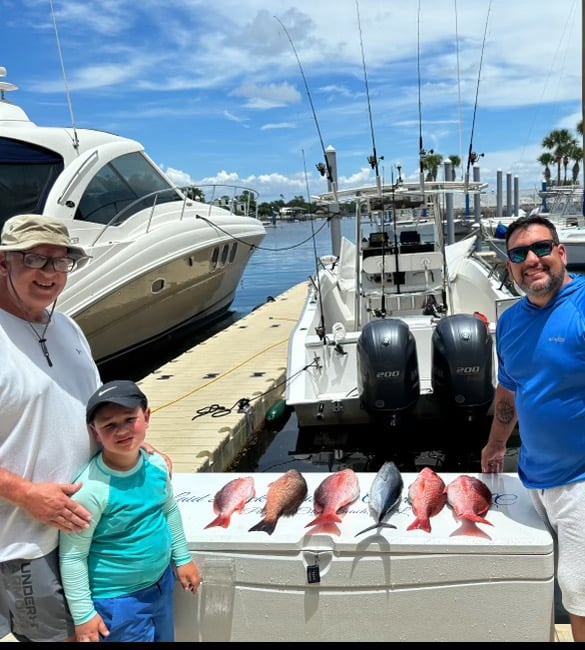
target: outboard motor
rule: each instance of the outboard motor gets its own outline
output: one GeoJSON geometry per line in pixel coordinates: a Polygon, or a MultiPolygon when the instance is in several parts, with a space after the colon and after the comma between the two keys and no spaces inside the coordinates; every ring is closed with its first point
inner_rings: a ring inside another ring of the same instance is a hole
{"type": "Polygon", "coordinates": [[[407,323],[398,319],[384,319],[369,322],[363,327],[357,343],[357,358],[358,384],[363,408],[374,418],[378,418],[391,416],[394,425],[398,416],[410,411],[416,404],[420,391],[416,343],[407,323]]]}
{"type": "Polygon", "coordinates": [[[461,415],[469,422],[486,415],[495,394],[495,389],[492,382],[493,362],[493,341],[485,322],[479,317],[468,314],[459,314],[446,317],[439,322],[432,336],[432,383],[433,393],[439,401],[444,415],[461,415]]]}

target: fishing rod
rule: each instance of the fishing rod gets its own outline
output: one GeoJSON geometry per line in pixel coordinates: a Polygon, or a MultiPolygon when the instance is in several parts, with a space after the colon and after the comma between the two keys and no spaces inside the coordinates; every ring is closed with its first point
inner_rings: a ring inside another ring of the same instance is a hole
{"type": "MultiPolygon", "coordinates": [[[[323,305],[318,262],[319,258],[316,247],[316,239],[314,229],[313,218],[310,218],[311,225],[313,252],[315,263],[315,273],[316,287],[319,304],[319,308],[321,316],[320,323],[316,329],[318,335],[321,340],[325,340],[326,331],[325,326],[323,305]]],[[[309,187],[304,150],[303,148],[302,151],[303,164],[308,202],[311,206],[310,196],[311,198],[309,187]]]]}
{"type": "Polygon", "coordinates": [[[374,133],[373,121],[370,98],[364,51],[362,30],[361,25],[359,9],[359,1],[356,0],[356,10],[360,43],[362,62],[365,84],[366,93],[370,127],[373,151],[373,155],[368,158],[368,161],[375,173],[377,189],[380,196],[382,195],[379,170],[379,159],[377,155],[374,133]]]}
{"type": "MultiPolygon", "coordinates": [[[[317,131],[325,163],[317,164],[317,168],[327,179],[330,187],[333,193],[335,212],[339,210],[336,179],[334,179],[329,160],[325,147],[319,124],[310,91],[299,55],[288,31],[280,19],[276,16],[274,16],[282,28],[288,40],[295,55],[303,81],[317,131]]],[[[326,327],[322,305],[322,295],[320,281],[320,274],[317,265],[317,256],[315,256],[316,270],[316,286],[320,307],[320,322],[316,329],[316,333],[323,342],[325,340],[326,327]]],[[[336,254],[335,249],[332,253],[336,254]]]]}
{"type": "Polygon", "coordinates": [[[425,204],[424,199],[424,182],[425,160],[427,153],[423,146],[422,123],[422,114],[421,65],[420,42],[420,16],[421,8],[419,0],[418,4],[417,25],[417,68],[418,90],[418,110],[419,132],[419,180],[422,192],[423,200],[423,205],[425,204]]]}
{"type": "Polygon", "coordinates": [[[288,31],[280,19],[276,16],[274,16],[282,28],[290,44],[297,61],[304,84],[309,103],[312,111],[314,121],[317,131],[322,151],[325,161],[324,165],[317,165],[318,170],[325,175],[331,187],[335,202],[338,203],[337,188],[337,181],[334,179],[330,164],[327,156],[321,131],[314,106],[309,88],[300,58],[290,35],[288,31]]]}
{"type": "Polygon", "coordinates": [[[479,87],[480,81],[483,58],[485,48],[489,18],[491,7],[491,0],[490,1],[485,23],[484,33],[481,51],[476,90],[472,122],[468,155],[465,176],[464,186],[465,194],[467,195],[469,184],[469,173],[471,165],[477,161],[478,155],[473,150],[473,139],[478,100],[479,87]]]}
{"type": "MultiPolygon", "coordinates": [[[[419,0],[418,5],[417,28],[417,66],[418,88],[418,107],[419,129],[419,180],[421,191],[423,209],[426,209],[427,203],[425,191],[425,183],[424,174],[426,165],[425,162],[428,154],[433,154],[433,150],[426,151],[423,146],[422,125],[423,121],[422,116],[422,86],[421,63],[420,28],[421,24],[421,2],[419,0]]],[[[432,202],[432,206],[436,235],[436,242],[442,255],[443,273],[441,294],[442,294],[443,305],[447,305],[447,290],[446,285],[449,277],[443,227],[443,219],[441,207],[437,194],[431,194],[432,202]]]]}
{"type": "MultiPolygon", "coordinates": [[[[384,235],[385,231],[384,220],[385,222],[385,207],[379,172],[379,160],[383,160],[383,157],[378,158],[375,141],[373,120],[367,73],[359,8],[359,1],[356,0],[356,9],[363,70],[370,127],[373,153],[368,159],[369,164],[375,172],[376,184],[378,196],[380,203],[382,215],[382,247],[381,290],[381,298],[380,309],[375,312],[378,317],[384,317],[386,314],[386,280],[385,276],[386,244],[384,235]]],[[[394,224],[394,233],[396,260],[396,270],[399,271],[398,262],[396,232],[396,224],[394,224]]],[[[393,173],[392,176],[392,192],[394,196],[394,190],[393,173]]],[[[370,205],[370,221],[372,218],[370,205]]]]}

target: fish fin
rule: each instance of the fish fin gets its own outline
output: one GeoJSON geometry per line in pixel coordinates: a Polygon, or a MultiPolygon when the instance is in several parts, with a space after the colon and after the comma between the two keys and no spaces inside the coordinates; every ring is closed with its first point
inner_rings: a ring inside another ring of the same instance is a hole
{"type": "Polygon", "coordinates": [[[267,533],[271,535],[275,529],[276,523],[275,521],[271,521],[266,519],[263,519],[249,529],[249,532],[254,531],[262,531],[267,533]]]}
{"type": "Polygon", "coordinates": [[[431,527],[430,522],[431,521],[417,518],[406,528],[409,530],[421,529],[427,532],[431,533],[431,527]]]}

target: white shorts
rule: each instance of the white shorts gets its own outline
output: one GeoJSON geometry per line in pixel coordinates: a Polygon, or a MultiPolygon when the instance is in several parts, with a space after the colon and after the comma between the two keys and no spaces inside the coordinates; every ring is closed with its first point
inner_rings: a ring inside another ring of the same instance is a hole
{"type": "Polygon", "coordinates": [[[562,596],[563,607],[571,614],[578,616],[585,616],[585,481],[553,488],[529,490],[532,501],[539,515],[548,525],[555,541],[556,577],[562,596]]]}

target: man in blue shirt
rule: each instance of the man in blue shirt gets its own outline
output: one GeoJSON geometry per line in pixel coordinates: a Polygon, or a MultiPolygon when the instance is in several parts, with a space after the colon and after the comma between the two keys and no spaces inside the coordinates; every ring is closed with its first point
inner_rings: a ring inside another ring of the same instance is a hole
{"type": "Polygon", "coordinates": [[[558,553],[557,578],[562,594],[563,605],[569,614],[574,641],[585,641],[585,494],[585,278],[568,273],[566,249],[559,241],[555,226],[544,217],[536,215],[516,219],[508,228],[506,239],[508,258],[507,265],[512,278],[525,294],[524,298],[502,314],[497,324],[498,384],[495,397],[494,414],[488,441],[481,453],[482,472],[502,472],[507,442],[518,422],[521,441],[518,469],[519,478],[529,491],[536,509],[551,529],[558,553]]]}

